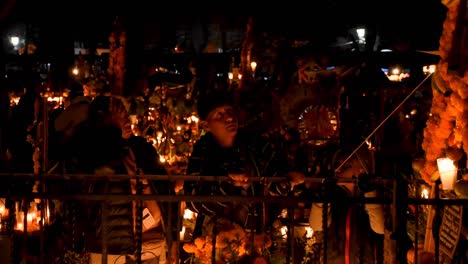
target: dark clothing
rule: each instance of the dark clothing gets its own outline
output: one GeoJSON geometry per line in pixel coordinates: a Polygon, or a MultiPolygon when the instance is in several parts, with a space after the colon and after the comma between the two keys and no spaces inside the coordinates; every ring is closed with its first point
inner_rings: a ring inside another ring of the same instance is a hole
{"type": "MultiPolygon", "coordinates": [[[[123,139],[119,128],[109,126],[97,128],[93,128],[86,123],[82,123],[77,129],[75,136],[70,143],[74,150],[70,157],[75,160],[72,167],[81,172],[94,174],[96,169],[104,167],[112,169],[116,175],[124,175],[129,174],[122,160],[132,151],[135,156],[137,167],[141,173],[155,175],[167,175],[166,171],[159,161],[159,157],[153,146],[141,137],[133,136],[127,140],[123,139]]],[[[106,225],[108,229],[107,236],[108,254],[133,254],[135,241],[133,207],[132,201],[120,201],[114,200],[104,204],[107,208],[107,218],[106,225]]],[[[87,229],[88,245],[93,252],[100,252],[102,243],[102,211],[102,203],[99,201],[87,206],[85,216],[90,224],[87,229]]],[[[90,193],[126,194],[131,195],[131,187],[130,180],[111,180],[107,178],[102,180],[88,182],[83,188],[87,188],[90,193]]],[[[168,181],[150,181],[150,185],[153,194],[175,194],[174,189],[168,181]]],[[[143,242],[155,239],[160,240],[164,237],[160,227],[146,231],[143,235],[143,242]]],[[[163,218],[168,217],[167,208],[169,203],[159,204],[163,218]]],[[[177,218],[177,207],[173,207],[172,224],[177,218]]],[[[177,234],[177,225],[173,224],[171,231],[172,238],[177,234]]],[[[163,225],[168,223],[167,219],[162,219],[163,225]]]]}
{"type": "Polygon", "coordinates": [[[33,172],[33,162],[32,157],[35,147],[36,141],[41,140],[37,138],[37,126],[42,120],[42,109],[36,109],[36,104],[42,104],[42,99],[39,94],[29,90],[23,95],[22,95],[17,106],[13,107],[12,112],[12,127],[10,147],[14,162],[14,170],[17,172],[22,172],[29,173],[33,172]],[[27,138],[29,134],[30,139],[27,138]]]}
{"type": "MultiPolygon", "coordinates": [[[[216,141],[214,137],[211,133],[207,133],[196,142],[188,164],[187,174],[191,175],[210,176],[226,176],[230,173],[238,173],[245,172],[251,177],[260,177],[285,176],[288,168],[285,156],[280,153],[276,152],[275,148],[264,138],[259,136],[254,136],[240,131],[236,137],[234,146],[230,148],[222,148],[216,141]]],[[[254,182],[247,188],[234,186],[230,183],[225,181],[221,182],[198,182],[186,181],[184,185],[185,194],[213,195],[260,196],[267,194],[266,186],[259,182],[254,182]]],[[[188,208],[203,215],[222,217],[228,217],[242,226],[253,223],[247,223],[245,218],[238,214],[240,209],[235,203],[207,202],[188,202],[187,203],[188,208]]],[[[260,210],[259,205],[249,209],[252,215],[252,210],[260,210]]],[[[246,208],[249,205],[244,204],[239,206],[246,208]]],[[[256,222],[257,227],[263,223],[256,222]]],[[[276,186],[271,189],[277,189],[276,186]]]]}

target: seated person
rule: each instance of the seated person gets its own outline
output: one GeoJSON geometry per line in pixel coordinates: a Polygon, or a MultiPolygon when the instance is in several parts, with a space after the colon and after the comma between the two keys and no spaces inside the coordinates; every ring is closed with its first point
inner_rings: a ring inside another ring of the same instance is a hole
{"type": "Polygon", "coordinates": [[[383,252],[384,216],[383,205],[379,204],[365,204],[365,205],[350,201],[348,197],[363,195],[366,197],[376,197],[377,193],[376,190],[370,182],[374,172],[374,160],[373,153],[365,147],[362,147],[348,159],[348,157],[352,152],[351,150],[341,149],[334,155],[333,168],[336,169],[335,174],[336,179],[345,179],[350,181],[342,182],[328,186],[326,195],[332,200],[328,207],[328,226],[326,237],[321,237],[323,234],[323,203],[313,203],[311,209],[309,221],[310,226],[318,236],[320,241],[327,240],[327,263],[383,263],[383,252]],[[350,179],[356,179],[359,185],[357,185],[350,179]],[[346,163],[342,164],[347,159],[346,163]]]}

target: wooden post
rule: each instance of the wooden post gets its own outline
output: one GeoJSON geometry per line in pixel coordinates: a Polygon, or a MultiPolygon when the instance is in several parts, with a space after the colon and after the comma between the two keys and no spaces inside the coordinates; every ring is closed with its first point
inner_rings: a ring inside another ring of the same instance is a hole
{"type": "Polygon", "coordinates": [[[240,60],[239,71],[242,75],[242,77],[240,81],[239,82],[239,88],[241,89],[245,89],[245,84],[247,79],[250,78],[251,74],[250,64],[251,60],[251,54],[254,43],[253,28],[253,19],[254,18],[250,17],[247,24],[247,27],[243,42],[240,56],[240,60]]]}
{"type": "MultiPolygon", "coordinates": [[[[426,227],[425,237],[423,251],[428,252],[434,253],[435,245],[433,235],[432,233],[433,221],[435,214],[435,205],[431,205],[429,211],[428,211],[426,227]]],[[[431,199],[435,198],[435,188],[436,188],[435,184],[433,184],[431,189],[429,198],[431,199]]]]}
{"type": "Polygon", "coordinates": [[[114,24],[114,28],[109,38],[109,46],[110,52],[109,57],[108,76],[111,89],[111,93],[114,95],[123,95],[124,89],[125,78],[126,68],[126,48],[127,36],[126,32],[123,27],[123,24],[120,18],[116,18],[114,24]]]}

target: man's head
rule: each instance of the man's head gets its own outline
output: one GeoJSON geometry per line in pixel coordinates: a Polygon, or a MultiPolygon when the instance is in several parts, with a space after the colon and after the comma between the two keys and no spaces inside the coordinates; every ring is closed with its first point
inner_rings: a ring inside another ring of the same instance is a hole
{"type": "Polygon", "coordinates": [[[74,100],[73,99],[84,95],[84,89],[82,84],[78,82],[72,82],[72,83],[69,90],[69,96],[70,100],[74,100]]]}
{"type": "Polygon", "coordinates": [[[199,98],[197,107],[197,111],[201,121],[200,124],[204,130],[211,132],[216,138],[221,139],[233,138],[237,134],[238,126],[238,119],[237,114],[233,106],[232,96],[230,96],[226,93],[220,92],[212,92],[199,98]]]}
{"type": "Polygon", "coordinates": [[[115,96],[106,96],[100,95],[95,98],[91,103],[89,107],[88,118],[90,122],[98,126],[114,126],[120,128],[122,131],[122,138],[129,139],[132,133],[131,129],[131,125],[128,112],[123,99],[115,96]]]}

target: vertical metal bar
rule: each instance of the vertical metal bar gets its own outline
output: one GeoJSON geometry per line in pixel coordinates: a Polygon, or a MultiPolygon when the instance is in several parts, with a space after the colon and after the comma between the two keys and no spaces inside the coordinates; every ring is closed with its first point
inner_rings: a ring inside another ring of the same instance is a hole
{"type": "MultiPolygon", "coordinates": [[[[177,202],[177,207],[178,211],[177,218],[177,230],[181,230],[182,228],[182,223],[183,219],[180,218],[184,216],[182,216],[180,211],[181,209],[181,203],[179,202],[177,202]]],[[[180,262],[180,248],[179,250],[180,242],[180,235],[178,235],[177,234],[175,244],[176,242],[176,262],[174,263],[179,264],[180,262]]],[[[171,247],[168,249],[171,250],[172,248],[172,244],[171,247]]]]}
{"type": "Polygon", "coordinates": [[[397,231],[397,223],[398,219],[397,214],[397,192],[398,190],[397,185],[397,181],[394,177],[393,181],[393,185],[392,202],[392,208],[391,212],[392,216],[392,231],[394,235],[397,231]]]}
{"type": "MultiPolygon", "coordinates": [[[[141,264],[142,262],[141,258],[142,254],[142,239],[143,227],[142,229],[143,221],[143,208],[144,210],[143,200],[140,199],[136,201],[136,218],[135,222],[136,224],[135,228],[136,236],[136,240],[135,257],[137,264],[141,264]]],[[[143,192],[143,187],[144,189],[142,182],[138,176],[136,179],[136,191],[137,195],[141,195],[143,192]]]]}
{"type": "Polygon", "coordinates": [[[46,206],[45,208],[46,203],[46,199],[42,199],[41,202],[41,214],[39,226],[40,238],[40,248],[39,255],[40,253],[39,263],[45,263],[44,256],[45,252],[44,245],[44,221],[46,214],[46,206]]]}
{"type": "Polygon", "coordinates": [[[322,189],[323,193],[322,197],[324,198],[323,200],[322,213],[322,217],[323,243],[323,264],[327,264],[328,240],[327,242],[328,234],[328,206],[329,208],[328,201],[328,184],[325,180],[323,188],[322,189]]]}
{"type": "Polygon", "coordinates": [[[288,215],[290,219],[288,228],[287,233],[287,242],[289,246],[289,253],[287,257],[287,262],[285,263],[293,263],[294,261],[294,210],[292,207],[288,207],[288,215]]]}
{"type": "Polygon", "coordinates": [[[440,199],[439,184],[437,180],[435,184],[435,195],[436,203],[435,214],[434,218],[437,219],[436,225],[435,226],[433,225],[434,230],[434,234],[435,258],[435,263],[439,263],[439,241],[440,222],[441,224],[440,217],[440,210],[441,208],[440,203],[440,199]]]}
{"type": "Polygon", "coordinates": [[[213,230],[212,245],[212,254],[211,258],[212,264],[215,264],[216,262],[216,243],[218,230],[217,229],[218,220],[216,216],[215,216],[212,218],[214,222],[213,230]]]}
{"type": "Polygon", "coordinates": [[[8,218],[8,222],[7,231],[9,234],[10,239],[11,243],[10,247],[11,253],[11,264],[15,263],[17,254],[19,254],[16,245],[15,241],[16,243],[15,227],[14,227],[16,223],[17,215],[19,212],[19,201],[12,200],[10,205],[9,206],[10,213],[8,218]]]}
{"type": "Polygon", "coordinates": [[[48,104],[47,97],[44,97],[43,104],[43,125],[42,146],[42,170],[45,174],[48,170],[48,138],[49,134],[48,127],[49,126],[48,121],[48,104]]]}
{"type": "Polygon", "coordinates": [[[419,249],[418,251],[419,245],[418,239],[419,235],[419,209],[420,205],[416,203],[415,208],[415,220],[416,218],[415,227],[415,237],[414,241],[415,247],[414,254],[414,263],[417,264],[418,262],[418,257],[419,249]]]}
{"type": "MultiPolygon", "coordinates": [[[[43,97],[43,124],[42,147],[42,172],[47,174],[48,168],[48,142],[49,132],[48,125],[49,127],[48,104],[47,97],[43,97]]],[[[40,234],[40,238],[39,263],[46,263],[43,260],[45,252],[44,242],[43,221],[45,218],[45,210],[44,210],[47,205],[47,200],[42,198],[41,203],[41,213],[40,234]]],[[[44,193],[45,189],[45,184],[46,183],[42,182],[38,184],[38,191],[44,193]]]]}
{"type": "MultiPolygon", "coordinates": [[[[106,264],[108,263],[107,259],[108,251],[107,245],[108,239],[108,223],[109,209],[109,205],[107,200],[103,200],[101,206],[102,211],[101,215],[102,241],[102,249],[101,262],[102,264],[106,264]]],[[[105,193],[109,193],[108,192],[107,184],[106,183],[105,193]]]]}
{"type": "MultiPolygon", "coordinates": [[[[173,242],[174,238],[172,236],[172,210],[174,210],[172,207],[172,203],[170,202],[168,202],[168,218],[167,229],[164,230],[166,230],[168,247],[168,254],[169,260],[173,257],[172,254],[171,250],[171,246],[173,242]]],[[[163,225],[166,224],[162,221],[161,221],[163,225]]]]}
{"type": "Polygon", "coordinates": [[[28,256],[27,247],[27,241],[28,237],[27,228],[28,228],[27,223],[27,218],[28,206],[29,204],[23,200],[22,208],[23,212],[23,247],[22,254],[23,260],[26,264],[27,260],[27,254],[28,256]]]}

